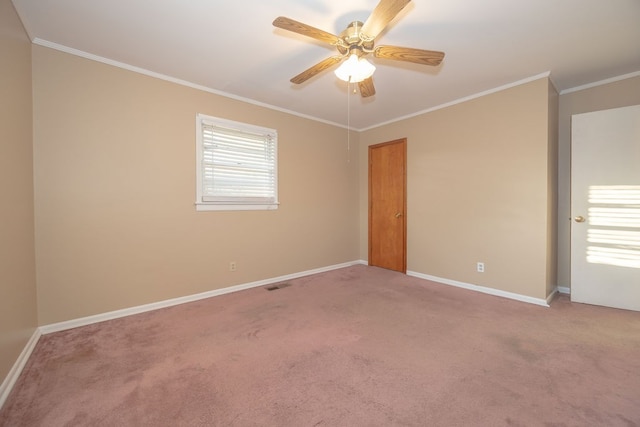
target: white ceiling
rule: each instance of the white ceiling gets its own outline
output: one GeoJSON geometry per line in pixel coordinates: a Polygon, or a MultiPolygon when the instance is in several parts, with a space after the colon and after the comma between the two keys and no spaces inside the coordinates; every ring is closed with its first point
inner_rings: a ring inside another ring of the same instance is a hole
{"type": "Polygon", "coordinates": [[[347,85],[328,70],[300,85],[289,83],[290,78],[335,53],[334,49],[313,39],[274,28],[271,23],[278,16],[282,15],[338,35],[352,20],[366,21],[378,0],[253,0],[12,0],[33,42],[205,88],[209,90],[337,124],[364,129],[549,73],[556,87],[560,91],[640,71],[640,0],[413,0],[376,40],[376,45],[394,45],[447,52],[443,63],[438,67],[372,58],[377,68],[374,78],[377,93],[373,97],[347,96],[347,85]]]}

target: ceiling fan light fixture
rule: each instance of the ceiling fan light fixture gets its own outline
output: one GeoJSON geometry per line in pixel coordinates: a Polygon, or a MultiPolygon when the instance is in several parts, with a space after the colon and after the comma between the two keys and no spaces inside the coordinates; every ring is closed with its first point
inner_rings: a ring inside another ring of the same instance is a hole
{"type": "Polygon", "coordinates": [[[372,76],[375,70],[375,66],[365,59],[360,57],[356,54],[352,53],[346,62],[345,60],[334,72],[337,77],[343,81],[355,83],[361,82],[372,76]]]}

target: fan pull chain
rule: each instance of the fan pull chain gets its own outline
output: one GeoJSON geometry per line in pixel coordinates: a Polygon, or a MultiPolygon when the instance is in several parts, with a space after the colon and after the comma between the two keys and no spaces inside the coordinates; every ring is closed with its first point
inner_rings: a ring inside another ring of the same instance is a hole
{"type": "Polygon", "coordinates": [[[350,101],[351,93],[350,95],[351,89],[351,83],[350,79],[348,83],[347,81],[348,88],[347,93],[347,163],[350,163],[350,101]]]}

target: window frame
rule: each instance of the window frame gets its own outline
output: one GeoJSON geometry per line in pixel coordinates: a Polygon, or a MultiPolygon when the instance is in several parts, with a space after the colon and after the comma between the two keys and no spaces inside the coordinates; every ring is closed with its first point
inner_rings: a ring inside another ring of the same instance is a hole
{"type": "Polygon", "coordinates": [[[196,198],[195,205],[197,211],[234,211],[257,210],[274,210],[278,209],[279,202],[278,195],[278,139],[277,130],[260,126],[220,118],[198,113],[196,116],[196,198]],[[234,132],[269,135],[274,143],[274,161],[273,165],[274,181],[274,186],[273,201],[268,201],[242,200],[242,197],[238,196],[238,200],[214,201],[205,201],[205,196],[203,192],[204,181],[203,174],[204,142],[203,129],[203,125],[211,125],[216,126],[234,131],[234,132]]]}

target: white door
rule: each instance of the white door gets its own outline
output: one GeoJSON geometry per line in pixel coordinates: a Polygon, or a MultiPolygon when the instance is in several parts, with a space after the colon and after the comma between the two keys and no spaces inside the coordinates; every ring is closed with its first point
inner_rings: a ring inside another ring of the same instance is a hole
{"type": "Polygon", "coordinates": [[[634,106],[574,115],[572,119],[572,170],[571,285],[571,301],[640,311],[640,105],[634,106]]]}

